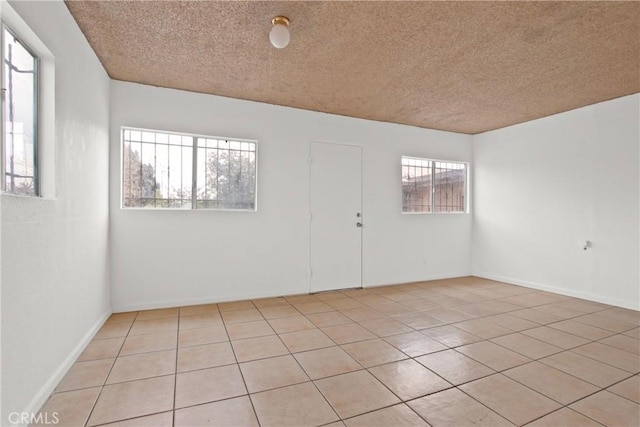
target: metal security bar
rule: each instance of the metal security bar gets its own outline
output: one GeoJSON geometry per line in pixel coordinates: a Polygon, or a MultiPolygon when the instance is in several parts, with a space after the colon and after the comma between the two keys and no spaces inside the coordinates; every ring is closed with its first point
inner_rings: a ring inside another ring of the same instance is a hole
{"type": "Polygon", "coordinates": [[[3,190],[15,194],[35,196],[39,194],[37,143],[38,128],[37,123],[38,101],[38,58],[25,44],[20,41],[6,25],[2,24],[1,34],[3,63],[2,76],[2,120],[3,140],[2,151],[3,159],[2,164],[3,190]]]}
{"type": "Polygon", "coordinates": [[[467,167],[466,163],[440,161],[402,156],[402,176],[403,212],[442,213],[466,212],[467,172],[467,167]]]}

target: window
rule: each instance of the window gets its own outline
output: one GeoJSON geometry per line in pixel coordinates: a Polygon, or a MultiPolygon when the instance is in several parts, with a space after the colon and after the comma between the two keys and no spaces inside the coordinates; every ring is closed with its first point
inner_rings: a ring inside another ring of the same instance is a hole
{"type": "Polygon", "coordinates": [[[256,151],[257,145],[256,141],[235,140],[213,137],[123,128],[122,133],[122,178],[122,206],[128,208],[167,208],[190,209],[256,210],[256,151]]]}
{"type": "Polygon", "coordinates": [[[2,27],[2,49],[3,53],[2,90],[3,140],[2,149],[3,191],[21,195],[36,196],[40,194],[38,175],[38,125],[37,121],[38,113],[38,58],[3,22],[2,27]]]}
{"type": "Polygon", "coordinates": [[[438,213],[466,212],[467,176],[467,163],[440,161],[402,156],[402,178],[403,212],[438,213]]]}

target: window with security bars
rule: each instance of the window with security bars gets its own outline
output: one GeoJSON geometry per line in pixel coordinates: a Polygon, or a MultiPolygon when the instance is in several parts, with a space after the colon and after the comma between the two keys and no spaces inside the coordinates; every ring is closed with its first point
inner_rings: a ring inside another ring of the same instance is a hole
{"type": "Polygon", "coordinates": [[[467,163],[440,161],[402,156],[402,178],[403,212],[412,213],[466,213],[467,175],[467,163]]]}
{"type": "Polygon", "coordinates": [[[122,178],[122,205],[126,208],[165,208],[188,209],[256,210],[256,142],[252,141],[144,130],[129,128],[122,128],[122,178]]]}
{"type": "Polygon", "coordinates": [[[14,34],[7,26],[3,24],[1,33],[3,57],[2,84],[2,109],[4,133],[2,151],[3,191],[20,195],[33,196],[39,195],[37,144],[38,78],[38,57],[21,41],[14,34]]]}

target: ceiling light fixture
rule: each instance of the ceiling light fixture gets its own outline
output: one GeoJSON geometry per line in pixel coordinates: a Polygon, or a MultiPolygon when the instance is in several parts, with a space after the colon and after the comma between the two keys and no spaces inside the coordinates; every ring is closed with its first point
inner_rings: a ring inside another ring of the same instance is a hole
{"type": "Polygon", "coordinates": [[[277,16],[272,19],[273,26],[269,33],[269,38],[271,43],[275,48],[282,49],[288,46],[290,39],[289,24],[290,22],[288,18],[284,16],[277,16]]]}

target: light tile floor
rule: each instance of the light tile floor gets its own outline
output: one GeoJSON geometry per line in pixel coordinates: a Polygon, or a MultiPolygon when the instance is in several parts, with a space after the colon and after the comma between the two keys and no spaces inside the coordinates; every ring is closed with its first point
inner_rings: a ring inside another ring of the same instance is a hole
{"type": "Polygon", "coordinates": [[[640,426],[640,312],[482,279],[469,277],[384,287],[115,314],[111,316],[66,375],[41,411],[58,414],[60,425],[161,426],[300,426],[304,425],[357,426],[513,426],[640,426]]]}

